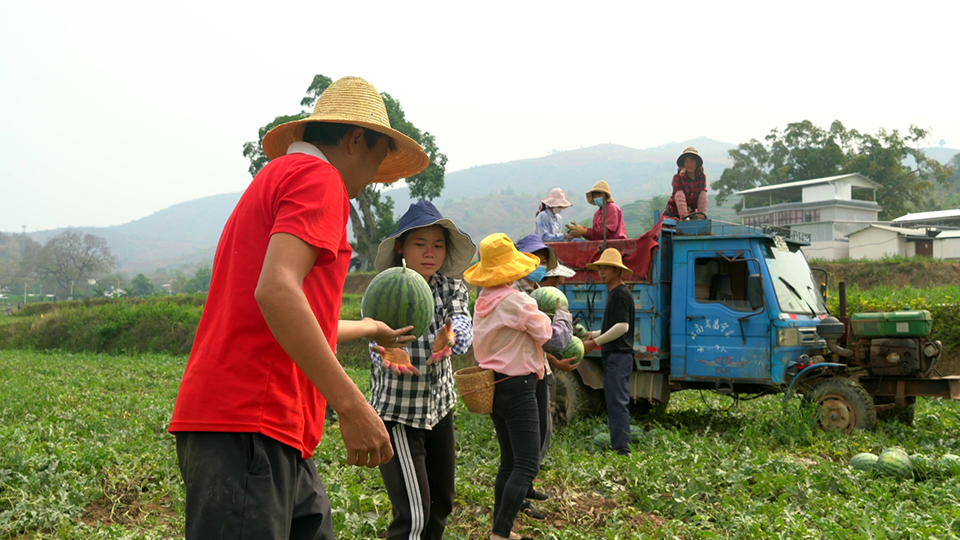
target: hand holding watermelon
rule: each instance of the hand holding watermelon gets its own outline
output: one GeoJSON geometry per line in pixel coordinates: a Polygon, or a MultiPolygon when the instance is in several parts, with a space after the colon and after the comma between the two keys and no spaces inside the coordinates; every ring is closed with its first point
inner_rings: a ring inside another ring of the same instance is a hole
{"type": "Polygon", "coordinates": [[[444,326],[439,330],[434,342],[431,356],[427,362],[428,366],[451,356],[452,356],[452,348],[456,341],[455,334],[452,327],[452,320],[448,317],[444,326]]]}
{"type": "Polygon", "coordinates": [[[396,376],[409,375],[420,376],[421,372],[413,365],[406,350],[402,348],[386,348],[382,346],[371,343],[370,350],[380,355],[382,359],[381,368],[392,371],[396,376]]]}
{"type": "Polygon", "coordinates": [[[587,339],[582,340],[584,355],[594,350],[597,346],[597,345],[594,339],[587,339]]]}
{"type": "Polygon", "coordinates": [[[553,368],[562,371],[567,372],[575,370],[580,360],[576,357],[560,359],[551,354],[547,353],[548,360],[553,368]]]}

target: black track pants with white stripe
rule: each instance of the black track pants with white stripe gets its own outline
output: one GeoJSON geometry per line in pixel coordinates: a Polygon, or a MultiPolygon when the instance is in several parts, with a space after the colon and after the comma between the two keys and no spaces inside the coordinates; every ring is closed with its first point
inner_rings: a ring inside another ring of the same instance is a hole
{"type": "Polygon", "coordinates": [[[447,518],[452,511],[455,485],[455,447],[452,411],[430,430],[417,429],[394,422],[384,422],[390,434],[395,456],[389,462],[380,466],[380,471],[393,507],[393,520],[387,530],[387,540],[438,540],[442,538],[447,518]]]}

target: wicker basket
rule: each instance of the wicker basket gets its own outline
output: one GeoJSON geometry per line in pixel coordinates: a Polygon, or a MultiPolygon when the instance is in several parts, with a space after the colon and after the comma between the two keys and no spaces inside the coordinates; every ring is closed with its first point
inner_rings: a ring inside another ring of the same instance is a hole
{"type": "Polygon", "coordinates": [[[494,397],[494,371],[476,366],[462,369],[455,372],[454,376],[458,391],[469,411],[477,414],[488,415],[492,413],[494,397]]]}

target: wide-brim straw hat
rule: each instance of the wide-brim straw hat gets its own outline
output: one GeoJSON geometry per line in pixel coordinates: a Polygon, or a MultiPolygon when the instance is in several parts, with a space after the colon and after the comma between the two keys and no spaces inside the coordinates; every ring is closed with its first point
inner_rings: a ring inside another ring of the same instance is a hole
{"type": "Polygon", "coordinates": [[[560,188],[553,188],[547,198],[541,199],[541,201],[545,206],[550,207],[568,208],[573,204],[566,200],[564,191],[560,188]]]}
{"type": "Polygon", "coordinates": [[[615,248],[608,248],[603,251],[599,259],[586,265],[587,268],[591,270],[596,270],[601,266],[610,266],[619,268],[623,271],[632,272],[632,270],[624,265],[622,261],[622,257],[619,251],[615,248]]]}
{"type": "Polygon", "coordinates": [[[443,264],[438,268],[438,272],[446,276],[456,276],[460,274],[470,265],[476,252],[476,246],[468,235],[460,230],[452,220],[443,217],[437,208],[429,201],[422,200],[410,205],[409,209],[399,219],[397,229],[389,236],[380,243],[375,262],[375,266],[378,271],[383,271],[395,265],[397,260],[396,241],[404,232],[414,229],[436,225],[446,228],[450,233],[450,244],[447,248],[443,264]]]}
{"type": "Polygon", "coordinates": [[[331,84],[320,96],[310,117],[285,123],[271,129],[263,138],[262,149],[269,160],[285,155],[291,143],[303,140],[304,127],[309,122],[320,122],[348,124],[369,129],[390,137],[395,143],[396,148],[388,154],[378,168],[373,181],[380,183],[388,183],[413,176],[425,169],[429,164],[429,157],[417,142],[391,127],[383,99],[372,84],[359,77],[344,77],[331,84]]]}
{"type": "Polygon", "coordinates": [[[548,250],[548,255],[546,265],[547,270],[553,269],[557,266],[558,262],[557,256],[555,250],[544,243],[541,237],[535,234],[531,234],[524,237],[515,243],[517,250],[525,253],[532,254],[541,250],[548,250]]]}
{"type": "Polygon", "coordinates": [[[590,196],[590,193],[597,192],[601,192],[607,194],[607,202],[614,202],[608,183],[605,181],[599,181],[594,184],[593,188],[586,193],[586,198],[589,205],[594,203],[590,196]]]}
{"type": "Polygon", "coordinates": [[[703,163],[703,159],[702,158],[694,147],[687,147],[683,152],[677,159],[677,167],[683,167],[684,163],[685,157],[690,156],[694,158],[698,162],[698,167],[702,167],[703,163]]]}
{"type": "Polygon", "coordinates": [[[504,233],[495,233],[488,236],[481,241],[479,247],[480,261],[466,270],[463,276],[465,281],[472,285],[480,287],[491,287],[511,283],[530,274],[539,264],[539,259],[535,256],[518,251],[511,240],[504,233]]]}

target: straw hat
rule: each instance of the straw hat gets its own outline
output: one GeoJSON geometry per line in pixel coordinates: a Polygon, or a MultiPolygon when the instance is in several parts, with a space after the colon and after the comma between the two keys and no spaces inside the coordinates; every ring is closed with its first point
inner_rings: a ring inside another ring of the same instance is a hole
{"type": "Polygon", "coordinates": [[[690,156],[694,158],[697,162],[699,167],[703,167],[703,160],[696,149],[693,147],[687,147],[683,152],[677,159],[677,166],[682,168],[684,165],[684,161],[686,156],[690,156]]]}
{"type": "Polygon", "coordinates": [[[453,221],[448,218],[444,218],[436,207],[429,201],[421,200],[411,205],[399,220],[396,230],[379,244],[375,265],[377,271],[383,271],[394,265],[397,258],[397,253],[395,248],[397,239],[405,232],[409,230],[436,225],[446,228],[450,233],[450,244],[447,248],[445,259],[438,271],[445,276],[456,276],[463,272],[470,264],[476,251],[476,247],[469,236],[461,231],[453,221]]]}
{"type": "Polygon", "coordinates": [[[614,202],[608,183],[604,181],[599,181],[594,184],[593,188],[586,193],[586,198],[589,204],[593,205],[593,201],[590,197],[590,193],[595,192],[601,192],[607,194],[607,202],[614,202]]]}
{"type": "Polygon", "coordinates": [[[539,259],[535,256],[517,251],[513,243],[505,234],[495,233],[488,236],[481,241],[479,247],[480,261],[466,270],[463,277],[467,283],[481,287],[491,287],[511,283],[530,274],[539,264],[539,259]]]}
{"type": "Polygon", "coordinates": [[[541,200],[544,205],[548,207],[553,207],[566,208],[572,206],[572,203],[566,200],[564,191],[560,188],[553,188],[548,197],[541,200]]]}
{"type": "Polygon", "coordinates": [[[302,140],[305,123],[322,122],[348,124],[369,129],[390,137],[396,144],[396,149],[388,154],[377,170],[373,182],[388,183],[417,174],[429,165],[429,157],[416,141],[391,128],[387,112],[382,98],[373,85],[358,77],[344,77],[331,84],[321,95],[316,104],[314,111],[309,117],[276,126],[265,135],[262,142],[263,150],[269,160],[285,155],[290,144],[302,140]]]}
{"type": "Polygon", "coordinates": [[[596,270],[601,266],[610,266],[617,267],[624,271],[631,272],[632,274],[632,270],[624,265],[622,261],[622,257],[619,251],[615,248],[607,248],[603,252],[598,260],[592,263],[587,264],[586,267],[591,270],[596,270]]]}

